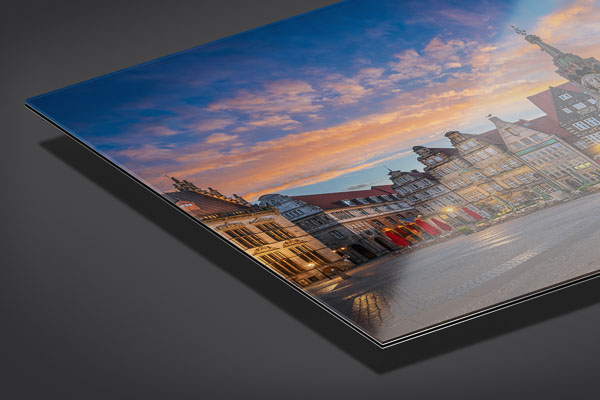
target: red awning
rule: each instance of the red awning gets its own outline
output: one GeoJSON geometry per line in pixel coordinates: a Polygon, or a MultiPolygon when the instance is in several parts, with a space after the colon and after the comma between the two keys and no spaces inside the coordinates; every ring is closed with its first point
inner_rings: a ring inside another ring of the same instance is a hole
{"type": "Polygon", "coordinates": [[[452,227],[444,222],[440,221],[435,218],[430,219],[440,228],[445,231],[451,231],[452,229],[452,227]]]}
{"type": "Polygon", "coordinates": [[[438,229],[424,221],[419,219],[415,219],[415,223],[421,227],[426,232],[430,234],[439,236],[442,232],[438,229]]]}
{"type": "Polygon", "coordinates": [[[466,213],[473,218],[478,221],[480,221],[484,219],[482,216],[475,212],[465,207],[462,207],[462,210],[466,213]]]}
{"type": "Polygon", "coordinates": [[[388,236],[393,242],[399,246],[406,247],[410,246],[410,244],[406,239],[391,231],[385,231],[386,236],[388,236]]]}

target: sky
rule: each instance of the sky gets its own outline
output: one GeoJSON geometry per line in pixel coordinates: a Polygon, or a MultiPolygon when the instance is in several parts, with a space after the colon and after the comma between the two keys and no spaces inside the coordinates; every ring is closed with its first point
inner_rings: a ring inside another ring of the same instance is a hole
{"type": "Polygon", "coordinates": [[[266,192],[296,195],[361,189],[389,182],[386,168],[408,170],[420,167],[411,148],[416,145],[450,147],[443,135],[449,129],[478,134],[494,128],[485,116],[491,113],[505,120],[529,119],[543,115],[526,97],[565,82],[556,73],[550,57],[515,33],[508,24],[514,24],[566,52],[600,59],[600,2],[589,0],[426,1],[351,0],[30,99],[27,103],[158,191],[174,190],[166,175],[189,180],[203,188],[212,187],[228,195],[235,193],[253,201],[266,192]]]}

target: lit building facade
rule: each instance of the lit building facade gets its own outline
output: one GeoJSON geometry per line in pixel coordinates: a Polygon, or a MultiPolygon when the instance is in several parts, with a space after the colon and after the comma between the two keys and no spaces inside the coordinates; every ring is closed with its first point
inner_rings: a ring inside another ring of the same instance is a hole
{"type": "Polygon", "coordinates": [[[354,264],[361,264],[371,259],[365,255],[377,254],[377,248],[373,248],[370,243],[343,225],[337,220],[317,206],[309,204],[304,201],[280,194],[267,194],[259,198],[260,204],[267,205],[278,209],[283,216],[323,243],[329,248],[338,254],[348,259],[354,264]],[[363,246],[367,251],[359,251],[363,246]]]}
{"type": "Polygon", "coordinates": [[[428,173],[415,170],[410,171],[390,171],[388,174],[393,183],[392,188],[402,199],[417,210],[420,215],[429,223],[433,225],[437,225],[436,221],[441,221],[449,224],[454,227],[457,227],[473,221],[460,207],[467,205],[467,201],[442,184],[439,179],[428,173]]]}
{"type": "Polygon", "coordinates": [[[562,138],[595,160],[600,162],[600,114],[597,107],[597,101],[589,95],[584,93],[581,88],[571,83],[566,83],[556,87],[551,87],[546,91],[527,97],[530,101],[547,114],[551,118],[558,123],[560,127],[567,131],[571,135],[562,135],[562,138]]]}
{"type": "MultiPolygon", "coordinates": [[[[367,190],[340,192],[298,196],[292,196],[292,199],[320,208],[326,216],[334,220],[337,225],[331,225],[332,230],[322,231],[332,236],[338,236],[339,242],[331,244],[337,250],[341,254],[363,261],[370,260],[400,249],[403,246],[391,239],[398,235],[407,240],[410,244],[422,239],[417,233],[410,229],[411,221],[417,216],[418,212],[404,201],[391,189],[391,184],[381,186],[374,186],[367,190]]],[[[323,239],[330,243],[331,239],[323,239]]]]}
{"type": "Polygon", "coordinates": [[[447,176],[444,182],[462,196],[480,208],[492,214],[510,210],[515,207],[553,198],[554,192],[560,192],[560,188],[548,184],[544,181],[543,177],[517,157],[509,152],[498,130],[478,135],[452,131],[445,134],[458,151],[460,156],[467,164],[464,169],[455,173],[453,177],[447,176]]]}
{"type": "Polygon", "coordinates": [[[261,262],[279,275],[300,286],[305,287],[319,281],[333,277],[337,272],[347,269],[351,264],[318,240],[281,215],[277,209],[270,207],[250,204],[238,196],[228,197],[211,188],[204,190],[187,181],[171,178],[177,191],[164,193],[165,197],[194,217],[226,240],[261,262]]]}
{"type": "Polygon", "coordinates": [[[477,186],[472,184],[480,180],[479,173],[472,170],[472,165],[462,157],[456,148],[431,148],[423,146],[416,146],[412,149],[418,156],[418,161],[424,165],[424,171],[436,178],[441,183],[440,189],[446,188],[447,194],[443,197],[427,202],[424,206],[437,202],[438,208],[435,213],[444,212],[444,209],[453,210],[452,215],[459,218],[463,221],[473,222],[473,212],[482,217],[488,217],[499,211],[490,212],[485,208],[480,207],[476,204],[482,197],[484,193],[478,194],[477,186]]]}

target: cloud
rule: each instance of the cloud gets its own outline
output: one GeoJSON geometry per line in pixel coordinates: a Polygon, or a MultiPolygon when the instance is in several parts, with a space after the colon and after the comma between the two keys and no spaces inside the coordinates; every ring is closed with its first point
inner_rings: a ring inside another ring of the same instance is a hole
{"type": "Polygon", "coordinates": [[[172,149],[166,148],[162,148],[152,145],[144,145],[140,147],[133,149],[123,150],[116,153],[117,156],[122,156],[139,161],[143,161],[169,160],[175,155],[172,149]]]}
{"type": "Polygon", "coordinates": [[[219,130],[231,125],[236,121],[232,119],[225,119],[219,118],[217,119],[210,119],[202,120],[193,124],[188,127],[195,131],[202,132],[215,130],[219,130]]]}
{"type": "Polygon", "coordinates": [[[389,63],[389,65],[395,73],[391,77],[396,80],[403,80],[423,77],[432,74],[438,75],[442,71],[442,67],[437,63],[424,59],[415,49],[408,49],[401,53],[395,55],[396,61],[389,63]]]}
{"type": "Polygon", "coordinates": [[[371,90],[366,88],[358,83],[358,79],[340,78],[332,82],[328,82],[324,84],[325,91],[331,91],[331,95],[329,101],[342,105],[354,103],[370,93],[371,93],[371,90]]]}
{"type": "Polygon", "coordinates": [[[267,115],[260,118],[254,119],[247,124],[257,127],[289,125],[294,124],[299,124],[299,122],[290,118],[288,115],[267,115]]]}
{"type": "Polygon", "coordinates": [[[236,135],[223,133],[215,133],[205,138],[205,143],[210,144],[229,142],[238,138],[240,136],[236,135]]]}
{"type": "Polygon", "coordinates": [[[281,80],[264,85],[263,89],[254,93],[247,90],[241,90],[233,97],[220,100],[211,104],[206,108],[210,111],[234,111],[250,113],[285,113],[289,114],[298,113],[308,113],[318,111],[323,106],[315,103],[317,99],[316,92],[310,84],[301,81],[281,80]]]}
{"type": "MultiPolygon", "coordinates": [[[[506,28],[495,42],[452,39],[436,37],[421,49],[409,49],[394,55],[391,61],[356,68],[354,75],[329,74],[311,84],[296,80],[280,80],[262,85],[255,91],[241,91],[211,104],[208,109],[216,113],[237,112],[246,114],[246,124],[214,137],[229,145],[224,150],[209,149],[202,143],[189,145],[173,150],[158,146],[121,152],[131,160],[130,166],[157,187],[169,188],[164,173],[192,180],[200,186],[216,187],[224,193],[239,193],[252,200],[263,194],[330,180],[345,174],[379,165],[387,160],[411,155],[410,146],[439,138],[441,132],[456,129],[476,133],[493,128],[484,116],[490,113],[509,119],[516,117],[530,118],[541,113],[525,98],[564,81],[556,73],[550,57],[506,28]],[[279,127],[282,135],[249,144],[236,143],[237,133],[261,127],[279,127]],[[327,104],[346,117],[320,129],[310,129],[299,123],[302,117],[317,121],[328,116],[322,114],[327,104]],[[377,110],[364,115],[344,114],[344,106],[377,101],[377,110]],[[414,87],[400,82],[407,79],[417,80],[422,83],[414,87]]],[[[600,11],[592,2],[581,0],[569,4],[537,20],[531,31],[565,51],[577,53],[584,56],[600,55],[600,25],[596,21],[600,11]]]]}

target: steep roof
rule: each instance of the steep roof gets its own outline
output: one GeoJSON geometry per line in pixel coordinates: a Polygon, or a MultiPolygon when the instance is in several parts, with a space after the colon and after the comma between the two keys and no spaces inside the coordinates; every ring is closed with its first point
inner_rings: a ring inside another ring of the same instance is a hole
{"type": "MultiPolygon", "coordinates": [[[[367,190],[349,191],[329,193],[295,196],[291,196],[293,199],[300,200],[312,205],[317,206],[325,210],[339,208],[345,205],[340,201],[345,200],[351,200],[359,198],[367,199],[372,196],[395,195],[395,193],[391,184],[389,185],[383,185],[373,186],[367,190]]],[[[381,198],[382,202],[386,202],[387,201],[381,198]]],[[[373,202],[374,206],[375,205],[380,203],[373,202]]]]}
{"type": "MultiPolygon", "coordinates": [[[[531,102],[539,108],[545,113],[553,119],[557,121],[558,120],[552,94],[550,88],[544,91],[531,96],[527,97],[531,102]]],[[[557,88],[571,91],[575,92],[582,93],[582,90],[577,86],[570,82],[568,82],[557,86],[557,88]]]]}
{"type": "Polygon", "coordinates": [[[172,192],[167,192],[163,194],[170,200],[175,203],[179,201],[186,201],[194,204],[200,209],[191,213],[195,216],[200,217],[220,213],[227,213],[245,211],[249,211],[252,207],[220,199],[210,196],[191,191],[176,191],[172,192]]]}
{"type": "Polygon", "coordinates": [[[577,137],[571,133],[561,127],[558,122],[549,116],[544,116],[528,121],[521,120],[517,124],[545,133],[554,134],[568,141],[571,140],[577,139],[577,137]]]}
{"type": "MultiPolygon", "coordinates": [[[[532,120],[520,120],[514,123],[522,126],[545,133],[556,135],[567,141],[577,139],[574,135],[559,126],[556,120],[548,115],[545,115],[532,120]]],[[[480,139],[493,144],[499,145],[506,148],[497,128],[478,135],[476,136],[480,139]]]]}

